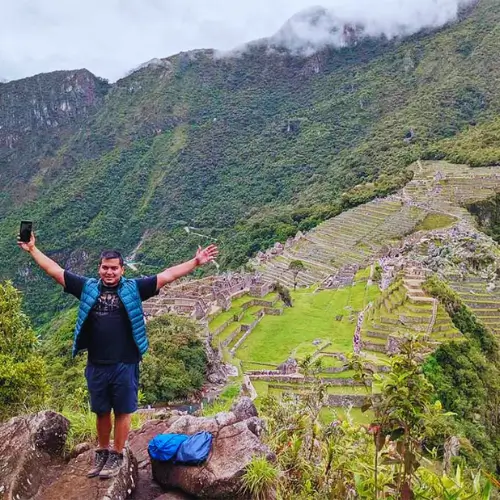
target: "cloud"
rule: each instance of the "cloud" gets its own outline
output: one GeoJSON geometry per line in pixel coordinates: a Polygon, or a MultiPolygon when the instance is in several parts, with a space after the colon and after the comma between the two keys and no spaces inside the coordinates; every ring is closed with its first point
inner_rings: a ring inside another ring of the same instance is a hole
{"type": "MultiPolygon", "coordinates": [[[[342,47],[349,43],[354,36],[385,37],[389,39],[411,35],[425,28],[438,28],[457,19],[461,9],[478,1],[476,0],[335,0],[329,7],[319,6],[305,9],[291,17],[277,33],[256,43],[265,43],[269,46],[286,48],[295,54],[309,55],[327,46],[342,47]]],[[[244,52],[248,46],[244,45],[221,55],[228,55],[244,52]]]]}
{"type": "MultiPolygon", "coordinates": [[[[113,81],[127,73],[131,69],[148,60],[166,57],[181,51],[203,48],[229,50],[252,40],[263,38],[278,32],[288,19],[312,5],[308,0],[243,0],[236,2],[228,0],[89,0],[85,2],[70,0],[2,0],[2,14],[0,18],[0,79],[16,79],[42,72],[64,69],[86,68],[113,81]]],[[[456,17],[459,0],[326,0],[323,4],[334,20],[364,23],[372,32],[399,33],[402,28],[413,31],[425,26],[439,26],[456,17]]],[[[312,44],[328,43],[328,24],[319,26],[319,30],[313,30],[298,17],[289,27],[312,44]]]]}

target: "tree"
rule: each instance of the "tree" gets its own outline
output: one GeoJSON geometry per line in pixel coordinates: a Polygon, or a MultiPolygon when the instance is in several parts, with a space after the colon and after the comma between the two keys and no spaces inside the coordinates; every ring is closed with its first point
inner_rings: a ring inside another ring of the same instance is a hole
{"type": "Polygon", "coordinates": [[[300,272],[305,270],[305,267],[302,261],[298,260],[294,260],[290,262],[289,267],[288,269],[293,272],[294,278],[294,290],[296,290],[297,284],[297,277],[299,273],[300,272]]]}
{"type": "Polygon", "coordinates": [[[278,294],[279,294],[280,298],[287,307],[292,307],[292,301],[290,293],[290,291],[285,287],[279,283],[275,283],[275,289],[278,294]]]}
{"type": "Polygon", "coordinates": [[[46,379],[46,367],[44,361],[37,352],[38,340],[28,318],[21,310],[22,298],[20,293],[9,281],[0,285],[0,420],[15,414],[22,409],[33,408],[42,404],[46,399],[49,388],[46,379]]]}
{"type": "Polygon", "coordinates": [[[198,325],[190,320],[174,316],[163,316],[148,322],[149,351],[144,357],[140,382],[140,386],[144,393],[145,403],[167,402],[188,397],[194,392],[200,389],[204,382],[207,360],[198,325]]]}

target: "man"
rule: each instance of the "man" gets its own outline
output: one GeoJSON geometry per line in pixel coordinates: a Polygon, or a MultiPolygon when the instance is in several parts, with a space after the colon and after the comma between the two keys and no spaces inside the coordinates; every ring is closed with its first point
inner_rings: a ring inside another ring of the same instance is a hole
{"type": "Polygon", "coordinates": [[[131,414],[137,410],[138,396],[139,363],[148,346],[142,302],[155,295],[165,285],[192,272],[197,267],[214,261],[218,254],[217,246],[211,245],[204,249],[199,248],[194,258],[184,263],[167,269],[155,276],[139,279],[124,279],[124,264],[122,256],[117,251],[104,251],[101,255],[98,268],[99,280],[80,276],[65,270],[36,247],[34,233],[28,243],[18,242],[19,247],[29,253],[43,271],[64,287],[64,291],[73,295],[81,300],[74,334],[73,357],[82,350],[88,350],[88,361],[85,371],[92,409],[97,417],[98,448],[95,453],[95,463],[88,476],[106,479],[117,475],[123,462],[123,450],[130,430],[131,414]],[[114,414],[114,434],[113,447],[109,449],[112,426],[111,410],[114,414]]]}

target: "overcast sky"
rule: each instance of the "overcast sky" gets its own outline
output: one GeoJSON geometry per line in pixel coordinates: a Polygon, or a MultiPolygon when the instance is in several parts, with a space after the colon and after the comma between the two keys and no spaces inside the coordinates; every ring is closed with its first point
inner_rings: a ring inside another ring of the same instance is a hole
{"type": "MultiPolygon", "coordinates": [[[[0,79],[12,80],[51,70],[86,68],[98,75],[114,81],[142,63],[156,57],[166,57],[178,52],[199,48],[232,49],[252,40],[272,35],[294,14],[317,3],[305,0],[59,0],[0,0],[0,79]]],[[[464,0],[325,0],[319,4],[331,9],[343,19],[367,21],[393,34],[395,26],[402,24],[408,29],[408,23],[413,28],[444,23],[456,15],[457,4],[464,0]]]]}

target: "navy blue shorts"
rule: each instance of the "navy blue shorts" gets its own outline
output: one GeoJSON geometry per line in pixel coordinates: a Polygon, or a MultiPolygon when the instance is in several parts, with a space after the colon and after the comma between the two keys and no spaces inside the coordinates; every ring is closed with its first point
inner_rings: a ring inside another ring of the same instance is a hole
{"type": "Polygon", "coordinates": [[[97,414],[104,414],[109,413],[113,408],[114,414],[128,414],[133,413],[137,410],[138,404],[139,368],[139,363],[129,364],[122,363],[106,365],[93,364],[89,362],[86,367],[85,372],[91,403],[91,410],[97,414]]]}

